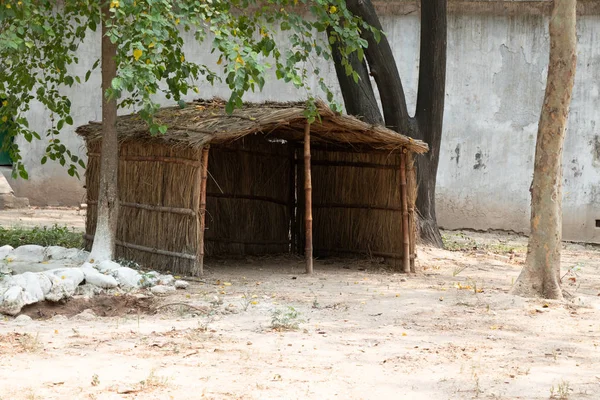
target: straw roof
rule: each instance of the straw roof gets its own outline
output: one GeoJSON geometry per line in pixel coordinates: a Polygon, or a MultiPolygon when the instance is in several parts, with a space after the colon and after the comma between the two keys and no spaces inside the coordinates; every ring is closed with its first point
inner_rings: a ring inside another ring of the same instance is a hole
{"type": "MultiPolygon", "coordinates": [[[[120,116],[117,121],[117,129],[120,141],[136,141],[167,142],[176,146],[199,148],[211,143],[217,144],[230,142],[251,134],[261,133],[273,138],[294,141],[303,141],[303,133],[306,122],[304,103],[279,103],[245,104],[243,108],[235,110],[231,115],[226,113],[224,101],[218,100],[200,100],[187,104],[185,108],[177,107],[163,108],[156,113],[155,120],[169,127],[166,134],[154,136],[150,135],[147,124],[136,114],[120,116]]],[[[382,126],[371,125],[354,117],[336,114],[325,103],[318,101],[317,108],[321,118],[311,125],[311,141],[316,142],[346,145],[377,150],[394,151],[404,147],[416,153],[424,153],[428,151],[428,145],[424,142],[407,137],[382,126]]],[[[102,125],[95,122],[79,127],[76,132],[90,143],[101,139],[102,125]]]]}

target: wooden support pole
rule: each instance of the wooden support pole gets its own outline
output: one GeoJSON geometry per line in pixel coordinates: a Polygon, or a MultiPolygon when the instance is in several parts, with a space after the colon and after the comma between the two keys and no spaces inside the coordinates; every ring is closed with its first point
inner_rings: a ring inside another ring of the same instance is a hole
{"type": "Polygon", "coordinates": [[[290,229],[290,254],[297,254],[297,242],[296,238],[297,234],[296,205],[296,159],[296,149],[291,141],[288,146],[289,150],[289,175],[288,177],[289,181],[288,185],[289,189],[289,207],[290,229]]]}
{"type": "Polygon", "coordinates": [[[306,269],[307,274],[313,274],[313,253],[312,230],[312,193],[311,170],[310,130],[310,123],[307,122],[305,126],[304,135],[304,175],[305,180],[304,184],[305,190],[305,247],[306,269]]]}
{"type": "Polygon", "coordinates": [[[410,273],[410,234],[409,229],[407,185],[406,172],[406,151],[405,147],[400,154],[400,168],[401,190],[402,221],[403,252],[403,271],[406,273],[410,273]]]}
{"type": "Polygon", "coordinates": [[[203,267],[205,251],[205,239],[206,211],[206,200],[208,169],[209,146],[205,146],[202,150],[200,173],[200,182],[199,205],[199,209],[196,214],[199,215],[198,232],[198,271],[199,275],[203,275],[203,267]]]}

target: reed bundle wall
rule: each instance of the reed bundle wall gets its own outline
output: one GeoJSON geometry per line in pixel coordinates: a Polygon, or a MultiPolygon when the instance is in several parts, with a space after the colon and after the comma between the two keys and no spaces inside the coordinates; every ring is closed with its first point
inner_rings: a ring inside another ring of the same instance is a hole
{"type": "Polygon", "coordinates": [[[256,255],[274,253],[286,253],[290,251],[290,188],[289,184],[290,162],[288,148],[280,142],[269,142],[264,135],[250,135],[227,145],[212,146],[209,161],[209,175],[207,187],[207,224],[205,249],[207,255],[256,255]]]}
{"type": "MultiPolygon", "coordinates": [[[[197,172],[200,165],[200,150],[188,148],[181,148],[160,144],[125,142],[120,146],[119,179],[120,206],[116,253],[117,257],[135,261],[147,267],[175,273],[190,273],[194,267],[197,248],[197,229],[195,197],[198,189],[197,172]],[[182,258],[164,253],[164,252],[183,254],[182,258]]],[[[99,173],[99,157],[100,143],[95,143],[88,146],[89,157],[86,175],[86,183],[88,190],[88,212],[86,222],[86,230],[88,237],[95,232],[97,209],[99,173]]],[[[88,240],[87,247],[91,248],[91,240],[88,240]]]]}
{"type": "MultiPolygon", "coordinates": [[[[304,251],[304,161],[300,144],[268,139],[265,135],[249,135],[231,143],[214,145],[210,147],[206,200],[205,255],[210,256],[239,255],[256,255],[304,251]]],[[[194,271],[198,250],[201,148],[179,147],[164,143],[126,142],[121,145],[119,170],[120,220],[117,235],[117,257],[134,260],[146,267],[188,275],[194,271]]],[[[314,252],[316,256],[341,255],[355,256],[360,254],[383,258],[395,267],[401,267],[403,253],[400,154],[396,152],[363,152],[359,149],[319,144],[312,149],[313,222],[314,252]]],[[[88,199],[87,237],[94,233],[97,213],[99,158],[100,142],[88,143],[89,158],[86,176],[88,199]]],[[[414,156],[409,152],[407,156],[407,180],[411,265],[414,271],[415,237],[416,230],[415,215],[416,183],[414,156]]]]}
{"type": "MultiPolygon", "coordinates": [[[[388,263],[397,267],[402,265],[402,219],[400,175],[400,155],[396,153],[359,153],[321,147],[312,151],[313,217],[313,231],[314,251],[316,256],[361,254],[385,258],[388,263]]],[[[304,218],[303,211],[304,197],[300,187],[298,193],[298,218],[301,222],[304,218]]],[[[299,248],[304,249],[304,231],[301,223],[298,227],[299,248]]],[[[298,168],[298,182],[303,182],[303,168],[298,168]]],[[[414,195],[409,188],[409,197],[414,195]]],[[[303,164],[300,156],[298,164],[303,164]]]]}

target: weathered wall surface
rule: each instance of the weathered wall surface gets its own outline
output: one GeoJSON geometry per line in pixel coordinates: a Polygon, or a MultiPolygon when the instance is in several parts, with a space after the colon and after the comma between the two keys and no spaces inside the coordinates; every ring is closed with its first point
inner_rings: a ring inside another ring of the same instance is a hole
{"type": "MultiPolygon", "coordinates": [[[[438,215],[440,224],[447,228],[502,229],[527,232],[529,228],[529,191],[533,170],[533,159],[537,126],[545,85],[549,39],[547,34],[549,1],[528,1],[525,8],[517,8],[518,1],[450,1],[448,48],[448,79],[444,128],[438,182],[438,215]]],[[[600,242],[600,229],[595,227],[595,220],[600,220],[600,133],[595,125],[600,121],[600,14],[594,10],[598,3],[583,0],[578,24],[579,38],[579,56],[577,76],[564,154],[564,237],[568,240],[600,242]]],[[[415,1],[393,0],[380,5],[389,13],[381,19],[393,45],[410,107],[414,109],[417,85],[419,28],[418,7],[415,1]]],[[[17,195],[29,197],[32,204],[76,204],[84,199],[83,181],[72,178],[58,165],[38,165],[46,143],[28,145],[24,158],[30,172],[30,181],[11,182],[17,195]]],[[[75,126],[100,119],[100,78],[97,72],[88,83],[73,90],[75,126]]],[[[302,99],[306,94],[271,78],[263,93],[249,94],[245,99],[252,101],[302,99]]],[[[99,54],[99,40],[91,40],[82,50],[80,71],[83,75],[99,54]]],[[[189,43],[188,57],[210,65],[217,60],[207,47],[189,43]]],[[[228,97],[225,86],[201,85],[201,96],[206,98],[214,96],[228,97]]],[[[319,61],[321,69],[341,100],[333,67],[319,61]]],[[[80,139],[72,131],[62,134],[62,141],[84,153],[80,139]]],[[[45,129],[48,116],[38,107],[31,114],[36,128],[45,129]]]]}
{"type": "MultiPolygon", "coordinates": [[[[545,87],[549,43],[547,18],[540,16],[514,16],[508,19],[495,16],[471,16],[452,15],[449,36],[449,67],[445,128],[438,180],[437,207],[441,225],[448,228],[501,229],[525,232],[529,230],[529,189],[532,177],[537,124],[545,87]]],[[[564,214],[563,231],[565,239],[600,242],[600,229],[596,228],[596,220],[600,220],[600,134],[596,126],[600,119],[599,87],[600,83],[600,16],[583,14],[578,21],[578,68],[564,152],[564,214]]]]}

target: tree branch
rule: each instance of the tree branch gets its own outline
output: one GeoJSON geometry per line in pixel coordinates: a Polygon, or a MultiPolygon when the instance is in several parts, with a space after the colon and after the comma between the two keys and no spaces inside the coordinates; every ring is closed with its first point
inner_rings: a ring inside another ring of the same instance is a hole
{"type": "MultiPolygon", "coordinates": [[[[369,42],[365,53],[371,72],[377,84],[381,99],[386,126],[400,133],[412,135],[411,119],[408,113],[403,87],[390,44],[384,34],[378,43],[371,32],[364,30],[361,36],[369,42]]],[[[360,17],[369,25],[381,31],[381,24],[371,0],[347,0],[347,7],[355,15],[360,17]]]]}
{"type": "Polygon", "coordinates": [[[334,62],[336,73],[343,97],[347,113],[369,123],[383,125],[384,121],[371,84],[369,72],[365,60],[359,61],[357,53],[353,53],[348,60],[354,71],[358,72],[359,78],[358,82],[355,82],[352,76],[347,75],[344,67],[342,64],[342,56],[339,50],[339,43],[335,42],[332,46],[332,55],[334,62]]]}

